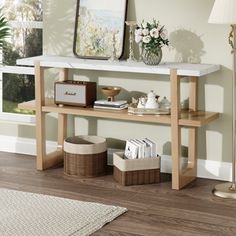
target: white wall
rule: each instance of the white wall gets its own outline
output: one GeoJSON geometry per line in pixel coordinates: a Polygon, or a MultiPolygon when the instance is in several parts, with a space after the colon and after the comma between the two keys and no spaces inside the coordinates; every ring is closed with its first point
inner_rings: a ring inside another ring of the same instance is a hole
{"type": "MultiPolygon", "coordinates": [[[[231,89],[231,59],[230,48],[227,42],[229,27],[222,25],[212,25],[207,22],[214,0],[208,0],[129,0],[128,11],[128,19],[140,21],[143,19],[150,20],[153,18],[160,20],[161,24],[164,24],[169,31],[172,47],[164,49],[163,61],[175,61],[182,57],[183,61],[188,62],[190,55],[197,61],[203,63],[222,64],[221,71],[205,77],[200,78],[199,85],[199,105],[201,109],[205,109],[222,113],[220,119],[203,128],[199,129],[199,144],[198,153],[200,159],[231,162],[231,100],[232,96],[231,89]]],[[[129,138],[148,136],[158,142],[158,152],[166,154],[170,154],[170,128],[167,126],[160,126],[130,122],[126,122],[106,120],[98,120],[91,118],[76,118],[71,120],[71,127],[75,127],[75,134],[94,134],[108,137],[110,146],[119,148],[122,147],[123,141],[129,138]]],[[[74,26],[76,6],[76,0],[44,0],[44,54],[73,56],[73,42],[74,26]]],[[[81,79],[92,80],[97,82],[98,86],[109,85],[121,86],[124,89],[118,98],[125,98],[136,92],[142,92],[146,93],[152,89],[161,96],[165,96],[169,97],[169,83],[160,77],[158,81],[155,76],[123,73],[115,73],[91,72],[81,71],[80,73],[76,72],[77,76],[81,79]]],[[[21,127],[19,132],[14,131],[20,127],[13,127],[9,134],[17,134],[23,137],[32,137],[32,132],[26,127],[21,127]]],[[[186,99],[188,95],[188,83],[182,83],[182,100],[186,99]]],[[[187,142],[187,130],[183,129],[183,150],[186,150],[187,142]]],[[[0,124],[0,134],[9,132],[0,124]]],[[[55,138],[56,130],[51,129],[51,139],[55,138]]],[[[52,83],[48,83],[49,90],[52,90],[52,83]]],[[[52,118],[49,122],[55,124],[55,118],[52,118]]],[[[70,130],[70,134],[74,133],[70,130]]]]}
{"type": "MultiPolygon", "coordinates": [[[[223,113],[219,120],[199,130],[199,158],[211,160],[226,161],[230,161],[231,155],[231,133],[231,61],[230,48],[227,42],[227,38],[229,27],[220,25],[212,25],[207,23],[211,8],[214,0],[149,0],[144,2],[143,0],[130,0],[128,7],[128,19],[140,21],[144,19],[148,20],[157,19],[163,24],[165,24],[169,32],[172,47],[164,49],[163,61],[174,61],[178,60],[182,57],[183,61],[188,61],[191,55],[195,60],[204,63],[213,63],[222,65],[222,71],[200,79],[199,88],[199,104],[200,108],[223,113]]],[[[83,119],[75,118],[75,134],[82,134],[87,133],[100,135],[108,137],[113,140],[114,146],[118,146],[119,140],[135,137],[148,136],[158,141],[159,152],[169,154],[170,129],[166,126],[158,126],[129,122],[123,122],[89,119],[81,118],[83,119]],[[87,126],[89,121],[93,128],[87,126]]],[[[45,54],[65,55],[72,56],[74,21],[76,4],[76,0],[66,1],[60,1],[60,6],[56,0],[46,1],[45,7],[44,28],[44,50],[45,54]]],[[[85,79],[91,79],[97,81],[99,86],[106,85],[115,85],[124,88],[119,98],[127,97],[129,93],[133,94],[136,91],[146,93],[153,88],[160,96],[169,95],[169,84],[161,78],[158,82],[154,76],[134,75],[118,73],[86,72],[82,71],[78,78],[85,79]]],[[[182,100],[186,99],[188,95],[188,84],[183,82],[182,89],[182,100]]],[[[183,145],[187,147],[187,130],[183,130],[183,145]]]]}

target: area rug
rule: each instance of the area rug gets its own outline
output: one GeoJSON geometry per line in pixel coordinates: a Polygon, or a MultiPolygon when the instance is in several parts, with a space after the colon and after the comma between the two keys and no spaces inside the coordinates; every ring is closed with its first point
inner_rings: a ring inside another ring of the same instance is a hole
{"type": "Polygon", "coordinates": [[[120,215],[127,211],[127,209],[122,207],[79,201],[39,194],[29,193],[19,191],[4,189],[0,189],[0,235],[3,236],[56,236],[78,236],[89,235],[101,228],[107,223],[110,222],[120,215]]]}

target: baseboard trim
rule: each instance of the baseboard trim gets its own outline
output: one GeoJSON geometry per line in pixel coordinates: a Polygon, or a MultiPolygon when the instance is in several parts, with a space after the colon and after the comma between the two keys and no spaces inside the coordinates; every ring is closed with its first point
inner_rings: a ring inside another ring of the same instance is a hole
{"type": "MultiPolygon", "coordinates": [[[[198,168],[197,177],[220,180],[231,181],[232,177],[232,164],[227,162],[223,162],[207,160],[199,159],[198,158],[197,167],[198,168]]],[[[30,155],[36,156],[36,144],[35,139],[24,138],[20,138],[11,136],[6,136],[0,135],[0,151],[5,152],[16,153],[30,155]]],[[[161,172],[166,173],[171,173],[171,167],[172,165],[171,160],[171,156],[165,155],[161,155],[161,172]]],[[[47,152],[53,152],[57,147],[57,143],[52,141],[47,141],[47,152]]],[[[118,149],[112,149],[108,151],[108,163],[112,165],[112,153],[118,149]]],[[[187,158],[182,158],[180,163],[184,166],[187,162],[187,158]]]]}
{"type": "MultiPolygon", "coordinates": [[[[227,162],[223,162],[208,160],[198,159],[197,164],[197,177],[211,179],[229,181],[233,180],[232,179],[232,164],[227,162]]],[[[162,155],[161,158],[161,172],[166,173],[171,173],[171,167],[172,165],[171,160],[171,156],[166,155],[162,155]]],[[[187,163],[187,158],[182,158],[181,161],[182,166],[185,166],[187,163]]]]}
{"type": "MultiPolygon", "coordinates": [[[[6,136],[0,135],[0,151],[5,152],[15,153],[22,154],[31,155],[35,156],[36,154],[36,143],[35,139],[23,138],[16,137],[10,136],[6,136]]],[[[47,141],[47,152],[51,152],[57,149],[57,143],[52,141],[47,141]]]]}

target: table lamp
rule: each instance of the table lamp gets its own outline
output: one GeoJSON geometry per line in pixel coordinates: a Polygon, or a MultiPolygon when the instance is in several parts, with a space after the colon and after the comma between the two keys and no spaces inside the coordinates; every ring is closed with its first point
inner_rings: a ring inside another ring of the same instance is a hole
{"type": "Polygon", "coordinates": [[[208,22],[216,24],[227,24],[231,26],[231,30],[229,34],[228,41],[232,49],[231,54],[232,52],[233,58],[233,64],[232,87],[232,133],[233,131],[232,138],[232,182],[220,184],[216,185],[212,192],[215,195],[224,198],[231,198],[236,199],[236,193],[235,172],[236,152],[235,145],[236,147],[235,140],[236,142],[235,133],[235,125],[236,111],[235,107],[236,95],[236,91],[235,87],[236,83],[235,81],[235,77],[236,65],[235,67],[236,59],[235,45],[236,39],[236,4],[236,0],[215,0],[210,16],[208,22]]]}

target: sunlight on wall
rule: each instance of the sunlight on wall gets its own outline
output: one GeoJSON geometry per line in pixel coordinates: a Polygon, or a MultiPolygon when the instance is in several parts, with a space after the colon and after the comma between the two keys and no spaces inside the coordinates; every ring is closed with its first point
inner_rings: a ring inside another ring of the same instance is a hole
{"type": "Polygon", "coordinates": [[[221,162],[213,161],[206,161],[205,164],[204,168],[200,169],[199,168],[198,175],[199,177],[203,176],[207,176],[210,178],[216,179],[223,180],[231,181],[232,179],[232,174],[229,170],[233,167],[231,167],[230,163],[224,163],[224,165],[221,164],[221,162]],[[201,175],[201,174],[205,172],[205,175],[201,175]]]}
{"type": "Polygon", "coordinates": [[[222,149],[223,137],[221,133],[215,131],[211,131],[207,130],[206,133],[206,149],[207,159],[210,158],[210,159],[212,158],[217,161],[222,161],[222,155],[226,155],[223,153],[222,154],[222,149]]]}
{"type": "Polygon", "coordinates": [[[205,87],[205,110],[218,112],[223,113],[224,111],[224,88],[218,85],[210,85],[206,84],[205,87]]]}

